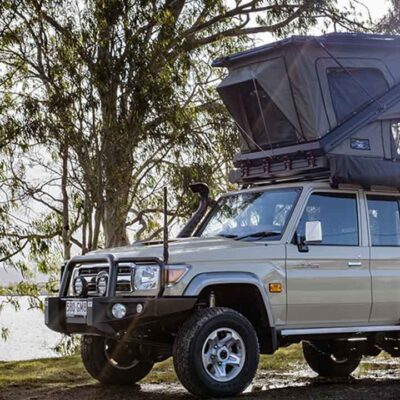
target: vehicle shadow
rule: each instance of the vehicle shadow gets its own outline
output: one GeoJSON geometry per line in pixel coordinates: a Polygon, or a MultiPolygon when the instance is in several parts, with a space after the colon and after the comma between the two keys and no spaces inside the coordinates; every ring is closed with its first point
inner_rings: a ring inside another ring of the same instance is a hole
{"type": "Polygon", "coordinates": [[[79,399],[86,400],[154,400],[180,400],[193,399],[193,397],[177,385],[152,385],[116,386],[105,386],[98,383],[70,386],[66,385],[65,387],[46,385],[38,387],[22,388],[15,386],[10,386],[0,394],[0,400],[7,400],[11,399],[16,400],[75,400],[79,399]]]}
{"type": "MultiPolygon", "coordinates": [[[[299,382],[286,382],[284,387],[272,388],[267,380],[263,386],[262,379],[245,393],[234,398],[240,400],[354,400],[379,399],[389,400],[400,399],[400,381],[393,378],[376,379],[372,377],[366,378],[353,378],[342,380],[323,380],[319,378],[310,378],[306,381],[299,382]]],[[[147,384],[124,387],[114,387],[106,386],[96,383],[89,383],[76,386],[68,385],[64,387],[47,385],[29,388],[15,387],[10,387],[0,394],[0,399],[9,400],[75,400],[79,399],[88,400],[183,400],[195,399],[178,384],[147,384]]]]}
{"type": "Polygon", "coordinates": [[[331,400],[341,400],[392,399],[400,400],[400,380],[393,378],[383,378],[376,379],[372,377],[364,378],[326,379],[316,378],[308,378],[306,382],[299,383],[293,382],[284,387],[274,388],[258,386],[251,391],[241,395],[239,399],[258,400],[312,400],[316,399],[331,400]]]}

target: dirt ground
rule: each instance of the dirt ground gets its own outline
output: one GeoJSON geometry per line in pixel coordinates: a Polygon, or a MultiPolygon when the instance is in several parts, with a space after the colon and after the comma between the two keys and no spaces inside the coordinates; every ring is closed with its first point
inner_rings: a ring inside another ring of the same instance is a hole
{"type": "MultiPolygon", "coordinates": [[[[323,382],[311,379],[301,382],[301,386],[296,382],[287,383],[284,387],[279,387],[271,389],[259,382],[260,386],[254,385],[237,399],[266,399],[294,400],[329,399],[341,400],[376,399],[400,399],[400,385],[398,380],[392,379],[374,380],[376,379],[354,379],[344,382],[323,382]]],[[[129,388],[107,388],[97,384],[88,384],[80,386],[63,388],[47,386],[39,388],[19,387],[10,387],[1,391],[0,396],[1,400],[97,400],[130,400],[134,399],[143,400],[166,400],[193,399],[182,387],[176,384],[149,384],[139,385],[129,388]]]]}
{"type": "MultiPolygon", "coordinates": [[[[333,399],[337,400],[380,399],[400,399],[400,371],[399,364],[390,360],[366,360],[352,378],[341,380],[324,380],[317,377],[301,362],[291,370],[278,372],[261,370],[258,374],[252,386],[247,389],[238,399],[265,399],[296,400],[333,399]]],[[[76,384],[70,382],[64,383],[55,381],[38,385],[31,385],[13,384],[0,388],[0,400],[129,400],[135,399],[142,400],[180,400],[193,398],[176,381],[168,384],[152,383],[146,383],[128,388],[116,387],[105,387],[92,381],[76,384]]]]}
{"type": "MultiPolygon", "coordinates": [[[[254,391],[249,391],[236,398],[239,399],[259,400],[263,399],[296,400],[332,399],[339,400],[349,399],[353,400],[378,399],[400,399],[400,385],[396,380],[386,379],[378,382],[371,379],[363,379],[354,381],[338,383],[324,383],[313,381],[306,382],[303,386],[289,385],[283,388],[268,389],[254,388],[254,391]]],[[[160,384],[136,386],[132,388],[105,388],[96,384],[91,384],[72,388],[56,388],[46,387],[33,389],[29,388],[9,388],[0,394],[0,399],[5,400],[54,400],[134,400],[175,400],[194,399],[179,386],[175,384],[166,386],[160,384]]]]}

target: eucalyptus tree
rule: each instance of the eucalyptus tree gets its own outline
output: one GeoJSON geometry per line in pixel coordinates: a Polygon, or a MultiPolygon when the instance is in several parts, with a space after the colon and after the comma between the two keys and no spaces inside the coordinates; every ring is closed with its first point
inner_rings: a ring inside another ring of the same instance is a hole
{"type": "Polygon", "coordinates": [[[159,189],[167,183],[170,187],[171,201],[170,224],[186,216],[195,205],[185,189],[192,180],[204,180],[215,190],[227,185],[226,176],[229,163],[237,146],[235,129],[216,95],[215,88],[223,71],[213,71],[210,66],[212,59],[244,48],[254,42],[254,34],[268,33],[280,37],[293,33],[304,34],[318,24],[349,30],[364,30],[365,23],[360,21],[352,0],[348,9],[339,9],[335,0],[140,0],[3,0],[0,5],[0,147],[5,176],[1,183],[7,209],[1,218],[9,219],[0,232],[0,250],[8,261],[28,246],[34,257],[49,256],[54,249],[51,239],[57,236],[62,238],[64,257],[69,258],[72,243],[84,252],[102,245],[109,246],[125,244],[133,237],[155,236],[159,232],[158,217],[162,209],[159,189]],[[25,229],[16,228],[15,219],[10,224],[10,206],[28,206],[42,210],[25,229]],[[30,181],[29,170],[40,171],[40,183],[30,181]]]}
{"type": "Polygon", "coordinates": [[[376,24],[375,29],[378,33],[400,34],[400,4],[398,0],[390,0],[389,4],[389,8],[387,14],[376,24]]]}

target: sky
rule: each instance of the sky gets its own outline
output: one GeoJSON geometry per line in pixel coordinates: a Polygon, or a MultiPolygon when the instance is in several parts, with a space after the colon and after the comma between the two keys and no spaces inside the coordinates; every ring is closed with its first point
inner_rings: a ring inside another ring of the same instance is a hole
{"type": "MultiPolygon", "coordinates": [[[[389,0],[360,0],[367,6],[373,19],[374,20],[378,20],[384,16],[387,12],[389,7],[389,0]]],[[[6,270],[0,264],[0,285],[6,285],[11,282],[15,282],[21,279],[20,275],[17,271],[13,270],[6,270]]],[[[267,43],[272,41],[275,39],[269,34],[265,33],[263,34],[257,35],[261,42],[260,44],[267,43]]],[[[344,7],[348,4],[348,0],[338,0],[338,7],[344,7]]],[[[316,27],[309,33],[315,35],[320,34],[320,27],[316,27]]],[[[365,8],[361,6],[359,8],[360,12],[365,12],[365,8]]]]}

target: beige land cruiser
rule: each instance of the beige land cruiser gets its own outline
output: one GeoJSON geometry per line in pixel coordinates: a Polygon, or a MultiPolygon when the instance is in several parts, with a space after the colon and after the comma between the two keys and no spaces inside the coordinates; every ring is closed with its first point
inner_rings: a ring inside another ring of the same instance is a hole
{"type": "Polygon", "coordinates": [[[70,259],[63,268],[59,296],[46,299],[46,324],[55,331],[82,335],[81,352],[83,363],[93,377],[107,384],[128,384],[137,382],[148,374],[155,363],[172,356],[178,378],[189,391],[199,397],[231,396],[240,393],[250,384],[256,372],[260,354],[272,354],[280,347],[302,342],[305,360],[316,373],[328,377],[347,376],[355,370],[363,356],[376,356],[383,350],[394,356],[400,356],[400,191],[399,135],[400,105],[400,38],[393,36],[350,34],[333,34],[320,37],[296,37],[217,60],[215,66],[229,68],[229,74],[217,89],[237,124],[242,140],[242,151],[235,157],[231,180],[238,185],[238,191],[223,195],[217,201],[209,200],[207,186],[199,183],[191,188],[202,196],[199,208],[177,238],[161,242],[141,242],[126,247],[103,250],[70,259]]]}

